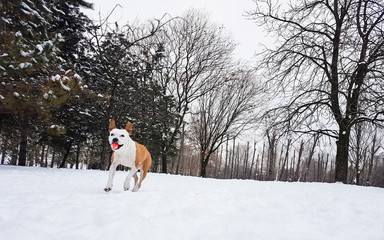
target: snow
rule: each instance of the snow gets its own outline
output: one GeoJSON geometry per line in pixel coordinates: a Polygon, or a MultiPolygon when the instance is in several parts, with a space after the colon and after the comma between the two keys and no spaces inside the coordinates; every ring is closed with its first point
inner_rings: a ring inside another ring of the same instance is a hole
{"type": "Polygon", "coordinates": [[[85,110],[87,111],[79,111],[80,114],[86,115],[92,117],[92,115],[90,114],[88,109],[85,110]]]}
{"type": "Polygon", "coordinates": [[[77,80],[81,80],[83,79],[79,76],[81,75],[78,75],[76,72],[74,75],[74,76],[77,80]]]}
{"type": "Polygon", "coordinates": [[[22,9],[23,12],[29,15],[29,14],[33,14],[34,15],[44,23],[46,23],[46,20],[35,10],[34,10],[27,5],[26,3],[22,2],[19,4],[25,9],[22,9]]]}
{"type": "Polygon", "coordinates": [[[20,69],[24,69],[27,68],[32,67],[32,64],[27,62],[25,63],[20,63],[18,68],[20,69]]]}
{"type": "Polygon", "coordinates": [[[21,56],[25,57],[29,57],[33,55],[35,51],[33,50],[29,50],[31,51],[26,52],[22,50],[20,50],[20,52],[21,56]]]}
{"type": "Polygon", "coordinates": [[[63,15],[65,15],[65,13],[64,12],[60,10],[55,7],[53,7],[54,10],[59,13],[63,15]]]}
{"type": "Polygon", "coordinates": [[[15,37],[22,37],[22,33],[19,31],[18,30],[15,34],[15,37]]]}
{"type": "Polygon", "coordinates": [[[0,186],[2,190],[0,201],[0,239],[36,240],[109,239],[123,240],[128,239],[178,239],[232,239],[236,240],[247,239],[290,239],[294,240],[327,239],[349,240],[354,239],[382,239],[384,234],[384,189],[340,184],[309,183],[262,182],[247,180],[222,180],[149,173],[139,192],[123,191],[122,186],[127,173],[120,171],[116,173],[113,190],[107,194],[102,190],[107,182],[108,172],[95,170],[50,169],[31,167],[21,167],[0,165],[0,186]]]}
{"type": "Polygon", "coordinates": [[[11,18],[7,18],[1,17],[1,18],[4,22],[8,24],[12,24],[12,19],[11,18]]]}
{"type": "Polygon", "coordinates": [[[55,74],[57,75],[51,77],[51,80],[54,82],[61,79],[61,76],[59,74],[55,74]]]}
{"type": "Polygon", "coordinates": [[[39,52],[36,54],[41,54],[43,51],[44,50],[42,45],[41,44],[37,44],[39,45],[36,45],[36,48],[39,52]]]}
{"type": "Polygon", "coordinates": [[[53,13],[45,4],[41,5],[43,6],[44,10],[48,12],[49,13],[53,13]]]}
{"type": "Polygon", "coordinates": [[[66,91],[70,91],[71,89],[62,82],[60,78],[60,84],[62,88],[66,91]]]}

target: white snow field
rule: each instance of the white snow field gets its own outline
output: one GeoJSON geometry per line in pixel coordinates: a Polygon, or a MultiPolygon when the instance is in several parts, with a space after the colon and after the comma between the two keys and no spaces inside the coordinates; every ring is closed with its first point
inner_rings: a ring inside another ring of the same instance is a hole
{"type": "Polygon", "coordinates": [[[169,240],[230,239],[237,240],[246,239],[269,240],[279,239],[306,240],[314,239],[319,240],[367,240],[384,240],[384,188],[362,187],[340,184],[264,182],[246,180],[222,180],[149,173],[139,192],[123,191],[123,181],[128,173],[120,171],[116,173],[113,190],[109,193],[103,192],[108,176],[108,171],[57,169],[50,169],[31,167],[0,166],[0,240],[67,240],[88,239],[117,240],[142,239],[169,240]]]}

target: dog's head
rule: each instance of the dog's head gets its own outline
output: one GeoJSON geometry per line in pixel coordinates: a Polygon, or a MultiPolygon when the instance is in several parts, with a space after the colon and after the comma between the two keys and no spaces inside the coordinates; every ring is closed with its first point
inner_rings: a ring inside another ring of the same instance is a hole
{"type": "Polygon", "coordinates": [[[132,125],[129,121],[126,125],[125,129],[117,129],[116,126],[115,121],[116,120],[112,119],[109,126],[109,142],[111,147],[113,151],[117,151],[118,150],[125,145],[129,146],[128,145],[128,143],[133,140],[131,140],[130,136],[132,133],[132,125]]]}

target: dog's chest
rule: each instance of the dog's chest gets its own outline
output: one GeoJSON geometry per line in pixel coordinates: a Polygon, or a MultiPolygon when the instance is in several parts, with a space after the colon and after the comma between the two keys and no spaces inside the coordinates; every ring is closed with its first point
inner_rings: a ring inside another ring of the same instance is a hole
{"type": "Polygon", "coordinates": [[[114,156],[114,161],[116,161],[116,163],[129,167],[133,167],[135,166],[136,152],[136,147],[134,142],[131,143],[127,145],[129,146],[123,146],[119,151],[115,151],[114,156]]]}

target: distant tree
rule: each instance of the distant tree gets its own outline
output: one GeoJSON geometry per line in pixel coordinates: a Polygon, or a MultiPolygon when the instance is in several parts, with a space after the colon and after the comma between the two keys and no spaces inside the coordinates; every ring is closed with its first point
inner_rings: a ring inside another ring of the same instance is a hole
{"type": "Polygon", "coordinates": [[[243,69],[240,68],[233,71],[230,71],[225,79],[221,79],[221,84],[209,93],[202,96],[198,99],[198,106],[192,115],[191,131],[193,138],[198,146],[200,158],[200,176],[205,177],[208,163],[213,153],[224,143],[238,136],[250,123],[251,112],[255,109],[255,98],[257,90],[251,70],[243,69]]]}
{"type": "Polygon", "coordinates": [[[379,162],[374,163],[374,156],[377,156],[381,147],[381,141],[377,138],[379,126],[372,126],[372,124],[366,122],[354,125],[351,134],[351,155],[349,160],[350,162],[349,180],[348,182],[353,184],[362,185],[369,185],[369,179],[371,179],[373,165],[379,165],[379,162]]]}
{"type": "Polygon", "coordinates": [[[293,130],[299,132],[318,132],[336,138],[336,173],[335,180],[346,183],[347,179],[349,152],[351,128],[356,124],[366,121],[375,123],[384,121],[383,115],[384,110],[382,102],[384,89],[381,81],[384,75],[384,6],[381,1],[361,0],[331,1],[321,0],[297,1],[281,5],[269,0],[263,1],[254,1],[256,5],[255,10],[249,12],[249,17],[265,27],[271,32],[276,33],[278,40],[276,48],[268,49],[263,53],[263,60],[259,64],[260,68],[268,78],[274,94],[283,90],[288,96],[287,100],[267,113],[276,117],[276,125],[284,126],[284,130],[293,130]]]}

